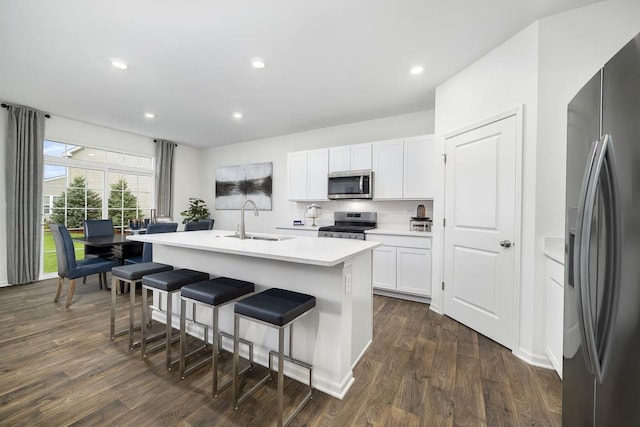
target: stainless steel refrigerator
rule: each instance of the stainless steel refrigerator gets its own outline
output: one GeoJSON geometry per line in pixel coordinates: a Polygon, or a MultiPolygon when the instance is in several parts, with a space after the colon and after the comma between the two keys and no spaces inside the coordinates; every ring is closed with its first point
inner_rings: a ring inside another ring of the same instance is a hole
{"type": "Polygon", "coordinates": [[[562,411],[563,426],[640,426],[640,33],[619,51],[584,87],[568,105],[568,144],[567,151],[565,284],[562,411]]]}

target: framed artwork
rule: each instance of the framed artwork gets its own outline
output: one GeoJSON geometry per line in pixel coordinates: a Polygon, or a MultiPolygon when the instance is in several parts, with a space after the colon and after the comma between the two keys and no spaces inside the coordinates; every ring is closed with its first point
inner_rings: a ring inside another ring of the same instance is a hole
{"type": "Polygon", "coordinates": [[[272,162],[250,164],[220,167],[216,171],[216,180],[215,185],[216,191],[215,208],[223,210],[237,210],[241,209],[242,203],[245,199],[250,199],[254,201],[258,210],[272,210],[272,178],[273,166],[272,162]]]}

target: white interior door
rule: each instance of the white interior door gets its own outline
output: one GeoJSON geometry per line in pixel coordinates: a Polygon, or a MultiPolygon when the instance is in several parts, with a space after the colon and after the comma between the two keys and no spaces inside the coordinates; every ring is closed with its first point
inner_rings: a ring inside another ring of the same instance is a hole
{"type": "Polygon", "coordinates": [[[474,129],[447,139],[446,144],[445,225],[444,281],[444,313],[475,330],[511,349],[514,342],[514,315],[515,259],[516,165],[516,115],[474,129]]]}

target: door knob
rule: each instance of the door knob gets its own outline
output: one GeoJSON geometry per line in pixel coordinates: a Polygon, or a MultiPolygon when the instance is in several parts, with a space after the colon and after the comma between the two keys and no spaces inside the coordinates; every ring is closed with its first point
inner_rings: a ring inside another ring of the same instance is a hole
{"type": "Polygon", "coordinates": [[[500,242],[500,246],[507,248],[508,248],[512,246],[512,243],[508,240],[504,240],[500,242]]]}

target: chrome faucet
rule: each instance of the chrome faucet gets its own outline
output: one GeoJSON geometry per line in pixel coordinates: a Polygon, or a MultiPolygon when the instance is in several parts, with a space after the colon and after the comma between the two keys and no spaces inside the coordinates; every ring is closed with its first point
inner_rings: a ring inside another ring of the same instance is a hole
{"type": "Polygon", "coordinates": [[[238,235],[239,239],[246,239],[245,226],[245,207],[249,202],[252,206],[253,204],[254,216],[259,216],[258,211],[256,205],[254,201],[250,199],[245,199],[245,200],[242,205],[241,210],[241,215],[240,230],[238,235]]]}

